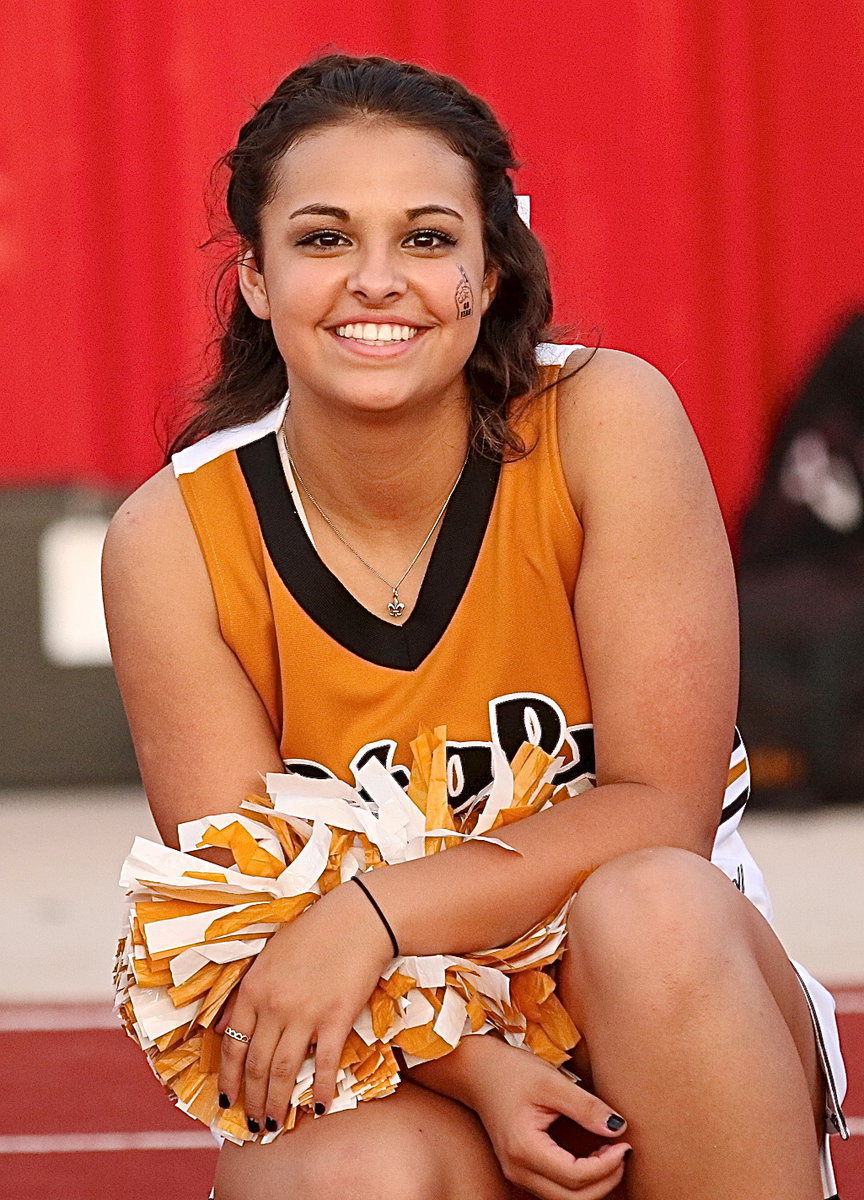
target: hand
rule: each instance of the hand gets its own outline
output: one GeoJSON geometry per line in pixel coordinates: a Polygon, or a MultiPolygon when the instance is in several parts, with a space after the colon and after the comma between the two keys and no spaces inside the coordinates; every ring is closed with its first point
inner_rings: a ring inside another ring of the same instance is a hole
{"type": "Polygon", "coordinates": [[[545,1200],[597,1200],[608,1195],[624,1178],[624,1158],[630,1143],[621,1142],[604,1146],[587,1157],[576,1158],[551,1138],[546,1130],[562,1115],[601,1137],[619,1137],[624,1127],[612,1131],[606,1122],[617,1115],[606,1103],[579,1087],[560,1072],[531,1053],[499,1042],[500,1049],[494,1057],[483,1054],[483,1069],[472,1085],[469,1101],[482,1120],[507,1180],[545,1200]]]}
{"type": "Polygon", "coordinates": [[[296,1078],[312,1042],[316,1044],[316,1070],[313,1088],[316,1114],[325,1110],[334,1097],[339,1061],[354,1020],[372,995],[381,973],[393,956],[390,938],[374,909],[357,885],[340,885],[317,901],[297,919],[274,933],[246,974],[215,1028],[221,1033],[228,1025],[251,1038],[249,1044],[223,1037],[218,1089],[234,1104],[244,1086],[245,1108],[250,1131],[275,1130],[284,1124],[296,1078]]]}

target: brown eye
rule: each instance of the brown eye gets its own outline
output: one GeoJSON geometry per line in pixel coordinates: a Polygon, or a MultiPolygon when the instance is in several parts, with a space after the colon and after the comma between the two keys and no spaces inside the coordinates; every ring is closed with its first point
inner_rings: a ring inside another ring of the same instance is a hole
{"type": "Polygon", "coordinates": [[[341,233],[335,230],[319,230],[317,231],[312,231],[296,241],[295,245],[300,246],[311,245],[316,247],[325,249],[336,248],[339,238],[344,243],[348,243],[348,239],[341,233]]]}
{"type": "Polygon", "coordinates": [[[417,249],[438,249],[440,245],[453,246],[457,244],[456,239],[441,230],[431,229],[416,230],[406,238],[406,241],[413,241],[417,249]]]}

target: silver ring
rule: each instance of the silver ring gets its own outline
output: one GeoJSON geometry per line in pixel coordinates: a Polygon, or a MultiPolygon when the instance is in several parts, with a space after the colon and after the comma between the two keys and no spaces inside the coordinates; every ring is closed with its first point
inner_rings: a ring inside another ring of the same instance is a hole
{"type": "Polygon", "coordinates": [[[250,1043],[250,1037],[236,1030],[229,1026],[225,1028],[225,1035],[235,1040],[246,1044],[250,1043]]]}

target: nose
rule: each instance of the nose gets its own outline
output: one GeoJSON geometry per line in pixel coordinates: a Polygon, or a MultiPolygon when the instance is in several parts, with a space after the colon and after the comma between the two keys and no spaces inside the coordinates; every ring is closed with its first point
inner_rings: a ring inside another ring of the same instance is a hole
{"type": "Polygon", "coordinates": [[[356,297],[370,304],[380,304],[399,297],[406,292],[407,282],[398,262],[398,258],[389,246],[369,246],[354,260],[353,267],[346,283],[348,290],[356,297]]]}

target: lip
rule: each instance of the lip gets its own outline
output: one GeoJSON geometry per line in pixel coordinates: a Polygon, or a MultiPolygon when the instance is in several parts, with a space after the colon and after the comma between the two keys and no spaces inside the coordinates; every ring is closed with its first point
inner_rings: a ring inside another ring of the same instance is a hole
{"type": "MultiPolygon", "coordinates": [[[[343,350],[356,356],[371,358],[384,358],[389,359],[398,357],[406,353],[418,342],[427,331],[428,327],[424,328],[416,327],[419,331],[410,339],[391,342],[382,342],[375,345],[366,345],[351,338],[340,337],[334,328],[327,330],[331,337],[340,345],[343,350]]],[[[387,322],[369,322],[393,324],[392,320],[387,322]]],[[[347,321],[343,324],[351,324],[347,321]]]]}
{"type": "Polygon", "coordinates": [[[428,328],[405,317],[398,317],[393,314],[378,314],[363,313],[353,316],[348,316],[333,324],[329,329],[334,329],[351,324],[390,324],[405,325],[414,328],[428,328]]]}

